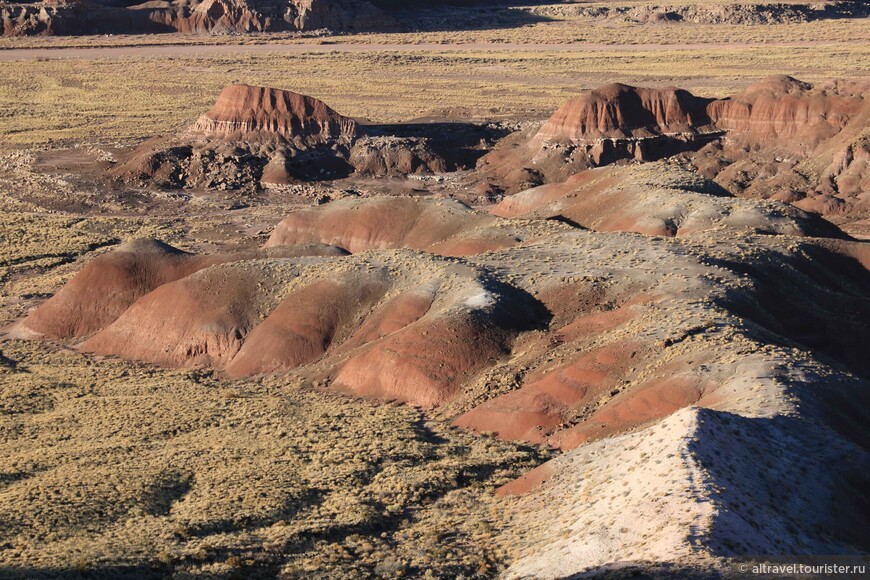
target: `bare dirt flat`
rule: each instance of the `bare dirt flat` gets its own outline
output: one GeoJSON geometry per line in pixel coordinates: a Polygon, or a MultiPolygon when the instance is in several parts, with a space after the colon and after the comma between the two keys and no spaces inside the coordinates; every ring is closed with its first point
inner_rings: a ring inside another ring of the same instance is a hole
{"type": "MultiPolygon", "coordinates": [[[[465,42],[452,44],[436,43],[331,43],[325,44],[298,43],[294,44],[279,43],[269,44],[237,45],[214,44],[210,45],[177,45],[98,47],[5,48],[0,54],[0,60],[36,60],[52,58],[77,59],[162,56],[169,57],[260,54],[279,55],[287,54],[402,51],[429,52],[473,51],[535,51],[558,52],[604,51],[621,52],[674,50],[674,44],[613,44],[576,42],[555,44],[551,43],[525,43],[465,42]]],[[[679,44],[679,50],[775,47],[845,46],[862,45],[860,40],[845,41],[798,41],[742,43],[730,42],[715,43],[679,44]]]]}

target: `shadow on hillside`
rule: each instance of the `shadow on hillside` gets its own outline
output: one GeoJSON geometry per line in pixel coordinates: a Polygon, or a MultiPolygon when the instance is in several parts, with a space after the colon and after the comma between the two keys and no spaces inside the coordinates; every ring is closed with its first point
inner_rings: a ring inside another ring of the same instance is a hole
{"type": "Polygon", "coordinates": [[[617,580],[629,579],[636,580],[649,580],[667,578],[686,580],[704,580],[721,577],[711,568],[681,566],[650,561],[626,561],[607,565],[579,574],[564,577],[564,580],[596,579],[617,580]]]}
{"type": "MultiPolygon", "coordinates": [[[[698,430],[688,445],[689,453],[707,476],[699,484],[718,506],[710,529],[704,532],[706,543],[713,554],[728,558],[760,559],[764,561],[796,561],[799,555],[828,554],[820,559],[864,553],[870,546],[866,533],[870,520],[870,504],[865,491],[869,482],[866,469],[870,458],[867,452],[835,437],[827,426],[803,417],[779,415],[772,417],[748,417],[728,412],[703,409],[700,413],[698,430]]],[[[818,392],[818,383],[813,382],[813,391],[798,396],[810,396],[823,402],[834,389],[818,392]]]]}
{"type": "Polygon", "coordinates": [[[72,568],[39,568],[23,566],[0,566],[0,578],[12,580],[29,580],[46,579],[69,580],[138,580],[163,579],[170,576],[170,571],[162,566],[132,565],[128,566],[109,566],[91,570],[79,570],[72,568]]]}
{"type": "Polygon", "coordinates": [[[374,137],[387,136],[417,140],[425,139],[432,151],[445,160],[450,171],[474,168],[478,159],[490,151],[495,143],[509,134],[511,130],[493,124],[462,122],[417,122],[395,124],[369,125],[363,127],[366,134],[374,137]]]}
{"type": "Polygon", "coordinates": [[[870,350],[870,297],[866,294],[870,284],[870,272],[853,258],[812,243],[803,243],[800,255],[784,256],[771,253],[763,263],[749,263],[724,259],[706,259],[709,264],[727,269],[753,280],[755,289],[749,300],[737,297],[730,306],[734,312],[771,333],[766,339],[786,346],[801,345],[821,358],[828,357],[833,364],[839,363],[863,378],[870,378],[870,361],[866,355],[870,350]]]}

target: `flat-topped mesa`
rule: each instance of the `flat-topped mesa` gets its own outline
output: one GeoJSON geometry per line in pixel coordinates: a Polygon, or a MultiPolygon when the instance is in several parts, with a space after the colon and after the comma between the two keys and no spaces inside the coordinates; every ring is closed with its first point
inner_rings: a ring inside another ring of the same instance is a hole
{"type": "Polygon", "coordinates": [[[535,145],[545,141],[568,142],[592,141],[601,139],[638,138],[694,132],[710,124],[706,108],[711,99],[697,97],[685,90],[673,88],[656,89],[636,87],[615,83],[585,92],[565,102],[543,126],[532,141],[535,145]]]}
{"type": "Polygon", "coordinates": [[[837,135],[866,104],[862,94],[867,91],[867,86],[856,82],[836,82],[816,87],[784,75],[779,75],[766,78],[732,97],[711,102],[708,108],[709,115],[718,128],[727,132],[728,138],[753,148],[771,146],[806,153],[823,141],[837,135]]]}
{"type": "Polygon", "coordinates": [[[447,145],[438,145],[446,154],[442,155],[427,137],[410,135],[396,137],[381,130],[370,131],[361,127],[354,119],[341,115],[318,99],[285,90],[234,83],[224,89],[211,109],[200,116],[194,124],[179,134],[146,141],[130,153],[124,161],[108,170],[111,176],[124,181],[142,184],[148,182],[160,187],[235,190],[281,187],[302,182],[342,179],[354,173],[368,177],[398,176],[454,171],[459,161],[447,161],[453,152],[447,151],[447,145]]]}
{"type": "Polygon", "coordinates": [[[255,87],[243,84],[234,84],[225,88],[212,108],[201,116],[192,127],[192,132],[212,136],[230,136],[234,134],[262,133],[278,135],[289,140],[299,139],[310,141],[351,140],[358,135],[358,126],[355,120],[341,115],[317,99],[289,91],[264,87],[255,87]]]}
{"type": "Polygon", "coordinates": [[[609,139],[640,139],[649,137],[716,133],[727,134],[729,138],[750,146],[784,145],[791,148],[811,148],[841,131],[866,103],[863,95],[868,91],[865,83],[840,81],[816,87],[784,75],[766,77],[730,98],[712,99],[698,97],[685,90],[673,88],[639,88],[617,83],[586,91],[564,103],[542,127],[529,144],[534,150],[546,143],[586,143],[609,139]],[[789,143],[776,143],[782,138],[789,139],[789,143]]]}
{"type": "Polygon", "coordinates": [[[640,88],[615,83],[585,91],[564,103],[522,147],[509,147],[521,144],[516,138],[482,158],[478,167],[499,181],[504,190],[511,193],[547,182],[560,181],[579,171],[624,160],[652,161],[690,150],[696,150],[720,135],[707,114],[707,106],[712,99],[698,97],[685,90],[674,88],[640,88]]]}

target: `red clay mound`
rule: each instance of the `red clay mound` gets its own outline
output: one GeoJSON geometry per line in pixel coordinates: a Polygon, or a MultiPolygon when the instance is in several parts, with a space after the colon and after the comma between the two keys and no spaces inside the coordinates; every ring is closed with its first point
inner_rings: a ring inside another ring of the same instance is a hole
{"type": "Polygon", "coordinates": [[[622,433],[669,415],[682,408],[701,402],[705,396],[710,395],[709,402],[714,402],[717,380],[696,373],[698,364],[710,359],[710,354],[698,354],[658,366],[657,361],[663,352],[636,341],[617,341],[608,345],[585,351],[568,363],[551,370],[537,371],[528,377],[520,388],[484,402],[454,420],[457,426],[479,432],[490,432],[501,438],[549,445],[567,451],[588,442],[622,433]],[[650,366],[656,367],[652,377],[646,378],[649,371],[637,372],[650,366]]]}
{"type": "Polygon", "coordinates": [[[356,332],[341,346],[341,350],[350,350],[375,341],[400,330],[424,316],[430,309],[436,296],[437,286],[424,286],[408,292],[403,293],[381,305],[369,315],[356,332]]]}
{"type": "Polygon", "coordinates": [[[372,344],[361,353],[351,358],[337,374],[333,383],[334,388],[365,397],[406,402],[426,408],[434,407],[450,399],[470,376],[490,365],[508,350],[508,334],[492,327],[476,315],[435,316],[431,314],[372,344]]]}
{"type": "Polygon", "coordinates": [[[85,336],[102,328],[116,319],[137,299],[161,285],[184,277],[210,265],[232,259],[226,255],[198,256],[181,251],[161,242],[150,239],[141,239],[129,242],[89,263],[67,285],[24,320],[24,326],[37,333],[54,338],[71,338],[85,336]]]}
{"type": "Polygon", "coordinates": [[[362,396],[406,401],[429,407],[448,401],[464,382],[508,351],[513,338],[534,320],[524,294],[486,277],[481,270],[431,256],[408,252],[383,252],[383,262],[373,262],[369,256],[338,261],[328,259],[342,254],[336,247],[319,245],[283,246],[242,254],[198,258],[155,242],[139,243],[152,253],[157,252],[174,270],[159,260],[123,257],[127,280],[112,270],[88,269],[36,313],[36,320],[54,314],[62,297],[75,315],[94,304],[86,292],[96,286],[104,296],[113,316],[92,320],[88,331],[97,331],[78,346],[82,351],[178,367],[212,366],[235,377],[289,370],[314,363],[330,352],[335,355],[311,373],[335,378],[336,388],[362,396]],[[108,282],[116,283],[125,280],[120,302],[108,282]]]}
{"type": "Polygon", "coordinates": [[[361,311],[366,312],[382,296],[386,289],[385,281],[368,280],[361,282],[351,280],[341,281],[323,280],[289,294],[271,314],[250,333],[242,347],[226,369],[229,376],[238,377],[286,370],[312,362],[324,354],[345,326],[354,321],[361,311]]]}
{"type": "Polygon", "coordinates": [[[212,108],[201,116],[191,129],[199,134],[225,136],[239,133],[262,132],[279,135],[290,140],[297,138],[307,141],[324,141],[338,139],[352,139],[358,132],[356,121],[337,113],[320,100],[289,91],[263,87],[255,87],[243,84],[234,84],[225,88],[212,108]]]}
{"type": "Polygon", "coordinates": [[[511,345],[518,332],[534,319],[525,297],[514,295],[510,287],[498,285],[494,287],[479,277],[481,272],[463,267],[450,268],[442,275],[410,288],[379,306],[336,353],[348,352],[352,355],[336,374],[332,384],[337,389],[364,397],[406,402],[428,408],[447,402],[474,376],[510,351],[511,345]]]}
{"type": "Polygon", "coordinates": [[[866,105],[862,95],[864,88],[853,83],[840,83],[816,89],[811,85],[783,75],[766,78],[732,97],[711,102],[708,108],[709,115],[718,128],[727,132],[727,141],[734,141],[737,145],[755,148],[768,147],[807,155],[823,141],[839,134],[866,105]]]}
{"type": "Polygon", "coordinates": [[[573,341],[590,337],[610,331],[630,321],[639,314],[644,303],[653,299],[644,295],[629,301],[617,308],[597,312],[581,316],[572,322],[557,330],[557,337],[562,341],[573,341]]]}
{"type": "Polygon", "coordinates": [[[260,258],[292,258],[302,256],[343,256],[346,252],[334,247],[313,244],[227,254],[200,256],[184,253],[152,239],[124,245],[122,250],[105,256],[108,268],[94,262],[95,267],[88,266],[54,297],[38,308],[24,323],[29,329],[31,319],[52,321],[63,330],[77,323],[76,333],[62,336],[79,337],[100,330],[82,345],[83,350],[170,365],[215,364],[233,351],[240,335],[244,335],[262,302],[252,302],[252,297],[263,294],[255,274],[245,269],[245,261],[260,258]],[[82,313],[88,313],[87,326],[82,325],[82,313]],[[231,262],[242,262],[237,269],[231,262]],[[155,261],[154,253],[163,258],[155,261]]]}
{"type": "Polygon", "coordinates": [[[139,239],[125,243],[113,251],[97,258],[87,265],[64,287],[27,317],[22,323],[24,330],[53,338],[64,339],[84,337],[105,327],[114,321],[137,300],[160,286],[180,279],[212,265],[272,255],[284,257],[303,256],[339,256],[345,253],[338,248],[314,244],[288,246],[267,251],[240,252],[233,254],[196,255],[185,252],[154,239],[139,239]]]}
{"type": "Polygon", "coordinates": [[[531,143],[564,142],[609,138],[646,137],[668,133],[694,132],[708,126],[710,122],[706,108],[710,100],[694,96],[687,91],[674,88],[654,89],[633,87],[616,83],[588,91],[564,103],[544,125],[531,143]]]}
{"type": "Polygon", "coordinates": [[[715,229],[747,229],[757,233],[799,235],[822,237],[843,237],[842,232],[829,223],[795,208],[782,204],[764,206],[729,196],[715,184],[687,170],[659,164],[645,164],[631,167],[611,166],[582,171],[564,182],[550,184],[527,190],[505,198],[490,211],[495,215],[506,217],[543,218],[561,217],[596,231],[626,231],[659,236],[677,236],[715,229]]]}
{"type": "Polygon", "coordinates": [[[587,196],[596,195],[624,181],[623,173],[610,167],[579,172],[563,182],[551,183],[505,197],[491,210],[492,214],[501,217],[510,218],[530,216],[540,209],[555,204],[563,204],[567,203],[566,197],[574,191],[583,190],[587,196]]]}
{"type": "Polygon", "coordinates": [[[269,300],[269,292],[262,287],[261,272],[243,265],[230,265],[213,267],[174,282],[163,285],[138,300],[115,321],[81,345],[82,351],[156,363],[168,366],[225,366],[240,349],[244,338],[259,321],[269,300]]]}
{"type": "Polygon", "coordinates": [[[629,367],[637,365],[641,360],[634,355],[641,350],[640,344],[626,343],[601,347],[582,354],[569,364],[547,372],[539,372],[529,377],[521,388],[481,404],[458,418],[454,423],[458,426],[480,432],[493,432],[500,438],[526,441],[541,444],[546,442],[551,435],[573,418],[577,410],[583,407],[593,407],[625,374],[629,367]]]}
{"type": "Polygon", "coordinates": [[[628,392],[617,396],[604,405],[581,424],[556,434],[552,438],[550,443],[564,450],[570,450],[588,442],[621,433],[633,428],[670,415],[676,411],[700,402],[707,386],[693,377],[681,376],[655,379],[640,385],[628,392]]]}
{"type": "Polygon", "coordinates": [[[292,213],[279,223],[266,243],[266,247],[307,242],[326,243],[344,248],[354,253],[371,249],[395,248],[399,247],[429,251],[443,255],[465,255],[510,247],[519,242],[511,229],[495,227],[498,218],[474,211],[459,202],[448,200],[441,201],[392,197],[363,200],[348,198],[312,209],[292,213]]]}

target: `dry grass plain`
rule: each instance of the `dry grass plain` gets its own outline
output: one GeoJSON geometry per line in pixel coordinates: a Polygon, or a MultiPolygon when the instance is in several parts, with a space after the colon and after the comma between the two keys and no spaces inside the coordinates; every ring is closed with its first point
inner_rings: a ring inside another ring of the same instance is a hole
{"type": "Polygon", "coordinates": [[[0,451],[1,577],[53,575],[62,570],[98,570],[107,577],[165,577],[167,573],[233,575],[237,577],[352,577],[434,573],[440,577],[495,573],[506,555],[493,538],[502,525],[490,491],[541,461],[538,450],[478,437],[424,419],[418,410],[405,406],[364,403],[277,379],[228,383],[208,373],[163,370],[116,361],[97,362],[72,352],[29,343],[6,341],[0,357],[0,451]],[[23,446],[22,438],[39,442],[23,446]]]}
{"type": "Polygon", "coordinates": [[[277,54],[155,58],[97,58],[92,60],[0,61],[0,145],[5,147],[44,143],[50,140],[94,140],[108,142],[126,139],[139,139],[175,129],[208,108],[224,86],[235,81],[290,89],[322,99],[343,114],[380,122],[395,122],[423,116],[440,109],[465,109],[474,117],[543,117],[580,89],[615,81],[645,85],[676,85],[710,96],[724,96],[766,75],[786,73],[810,82],[833,77],[867,76],[870,72],[870,44],[824,44],[800,47],[780,46],[767,47],[564,51],[466,50],[379,52],[283,55],[277,54]]]}

